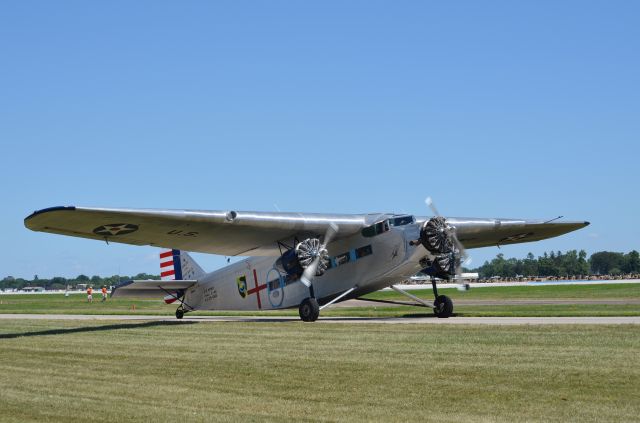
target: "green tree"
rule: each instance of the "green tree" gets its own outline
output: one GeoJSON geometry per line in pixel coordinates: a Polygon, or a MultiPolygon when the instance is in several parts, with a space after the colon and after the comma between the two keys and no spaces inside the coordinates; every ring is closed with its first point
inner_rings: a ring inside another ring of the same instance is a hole
{"type": "Polygon", "coordinates": [[[603,251],[592,254],[590,258],[590,263],[591,271],[595,274],[613,274],[612,271],[615,270],[619,273],[624,266],[624,257],[623,253],[603,251]]]}
{"type": "Polygon", "coordinates": [[[160,280],[160,276],[158,275],[153,275],[145,273],[140,273],[132,277],[132,279],[137,280],[160,280]]]}
{"type": "Polygon", "coordinates": [[[523,260],[523,265],[522,274],[525,276],[538,276],[538,262],[534,256],[530,251],[527,255],[526,259],[523,260]]]}
{"type": "Polygon", "coordinates": [[[541,257],[538,257],[538,267],[540,276],[551,276],[555,274],[554,263],[555,255],[553,252],[550,256],[546,251],[541,257]]]}
{"type": "Polygon", "coordinates": [[[578,274],[584,276],[589,274],[589,264],[586,258],[587,254],[585,250],[581,250],[578,254],[578,274]]]}
{"type": "Polygon", "coordinates": [[[623,269],[625,273],[640,273],[640,254],[638,251],[634,250],[625,255],[624,260],[623,269]]]}

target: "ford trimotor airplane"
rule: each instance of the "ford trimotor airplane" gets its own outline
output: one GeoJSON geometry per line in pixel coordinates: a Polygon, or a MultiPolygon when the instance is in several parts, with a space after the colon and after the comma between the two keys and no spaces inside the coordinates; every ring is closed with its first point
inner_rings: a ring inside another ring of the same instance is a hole
{"type": "Polygon", "coordinates": [[[176,318],[195,310],[261,310],[298,308],[302,321],[316,321],[321,309],[333,303],[390,287],[433,309],[437,317],[450,317],[454,307],[449,297],[438,294],[435,278],[450,280],[460,274],[461,262],[467,258],[466,249],[536,241],[564,234],[587,226],[589,222],[571,222],[512,219],[462,218],[443,218],[427,198],[434,215],[430,218],[388,213],[364,214],[332,214],[265,212],[170,210],[70,207],[55,207],[36,211],[25,219],[25,226],[32,230],[134,245],[147,245],[171,249],[160,254],[162,280],[130,281],[122,283],[114,289],[111,296],[165,296],[165,301],[178,303],[176,318]],[[394,286],[421,271],[431,276],[435,301],[431,303],[418,298],[394,286]],[[207,274],[185,251],[250,257],[207,274]]]}

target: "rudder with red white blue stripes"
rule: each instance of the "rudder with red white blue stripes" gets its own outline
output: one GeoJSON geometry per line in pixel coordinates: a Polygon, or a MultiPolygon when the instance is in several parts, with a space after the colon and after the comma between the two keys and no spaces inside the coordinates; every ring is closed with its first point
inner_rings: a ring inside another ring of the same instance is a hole
{"type": "Polygon", "coordinates": [[[171,249],[173,250],[164,251],[160,253],[160,275],[162,280],[182,280],[182,272],[181,265],[180,250],[171,249]]]}
{"type": "Polygon", "coordinates": [[[198,265],[188,253],[180,250],[173,249],[171,250],[165,250],[160,253],[160,274],[162,280],[194,280],[200,278],[207,273],[198,265]]]}

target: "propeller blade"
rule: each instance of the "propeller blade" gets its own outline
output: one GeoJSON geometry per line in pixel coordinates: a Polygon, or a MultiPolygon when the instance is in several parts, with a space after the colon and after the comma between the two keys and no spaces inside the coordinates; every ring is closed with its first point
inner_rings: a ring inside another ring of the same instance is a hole
{"type": "MultiPolygon", "coordinates": [[[[466,250],[460,241],[459,241],[455,227],[451,227],[450,225],[447,225],[447,233],[450,237],[461,258],[458,263],[455,263],[455,277],[461,279],[462,269],[462,265],[468,262],[470,262],[470,258],[466,250]]],[[[436,218],[441,216],[433,201],[431,197],[427,197],[425,200],[425,202],[436,218]]]]}
{"type": "Polygon", "coordinates": [[[436,216],[440,216],[440,214],[435,206],[435,205],[431,197],[427,197],[425,200],[426,205],[430,208],[435,217],[436,216]]]}
{"type": "MultiPolygon", "coordinates": [[[[312,282],[313,277],[315,277],[320,258],[319,254],[308,267],[304,271],[300,279],[305,286],[310,287],[312,282]]],[[[333,222],[330,222],[324,237],[323,242],[323,246],[326,247],[338,231],[339,229],[338,225],[333,222]]]]}
{"type": "Polygon", "coordinates": [[[303,274],[300,279],[300,280],[307,288],[311,287],[311,274],[315,274],[315,272],[317,268],[317,260],[314,260],[314,262],[304,270],[303,274]]]}
{"type": "Polygon", "coordinates": [[[452,229],[449,233],[457,249],[458,249],[460,254],[464,259],[463,261],[467,261],[469,258],[469,256],[461,242],[458,240],[456,230],[452,229]]]}
{"type": "MultiPolygon", "coordinates": [[[[461,242],[458,240],[455,228],[452,228],[447,231],[451,237],[456,247],[459,251],[462,256],[467,260],[469,256],[466,251],[461,242]]],[[[441,216],[434,203],[431,197],[427,197],[425,200],[426,205],[429,207],[435,216],[441,216]]]]}
{"type": "Polygon", "coordinates": [[[323,240],[323,244],[325,247],[330,243],[332,239],[337,233],[339,229],[339,227],[336,223],[332,222],[330,222],[326,232],[323,240]]]}

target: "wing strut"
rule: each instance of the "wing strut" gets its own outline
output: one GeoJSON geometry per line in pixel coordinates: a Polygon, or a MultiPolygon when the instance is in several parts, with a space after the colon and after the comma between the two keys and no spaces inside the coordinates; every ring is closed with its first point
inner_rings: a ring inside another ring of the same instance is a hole
{"type": "Polygon", "coordinates": [[[426,307],[433,309],[435,308],[434,304],[431,303],[431,304],[408,292],[401,289],[394,285],[391,285],[391,288],[395,291],[410,298],[423,305],[426,307]]]}
{"type": "Polygon", "coordinates": [[[347,290],[329,302],[320,307],[320,311],[321,310],[331,305],[347,295],[348,294],[353,291],[357,288],[357,285],[347,290]]]}

